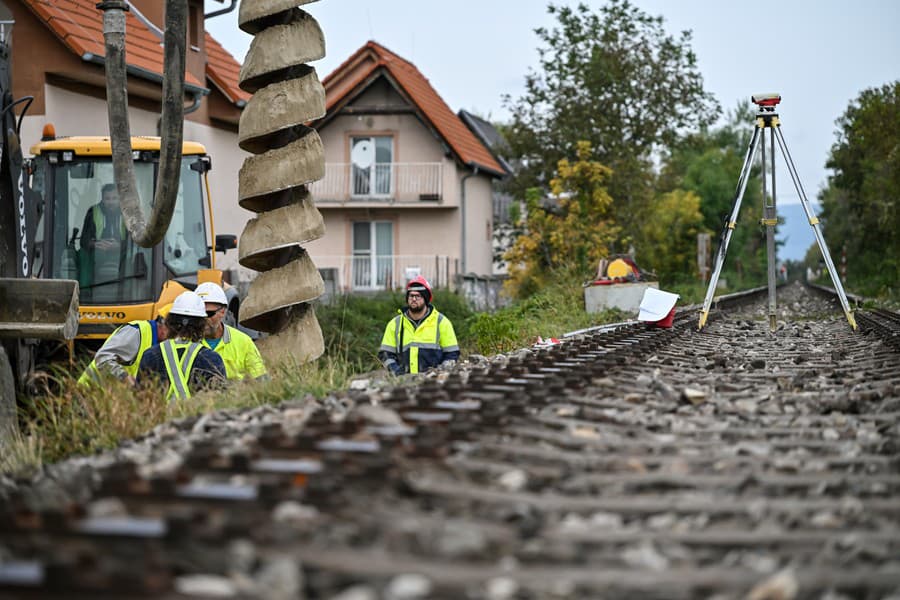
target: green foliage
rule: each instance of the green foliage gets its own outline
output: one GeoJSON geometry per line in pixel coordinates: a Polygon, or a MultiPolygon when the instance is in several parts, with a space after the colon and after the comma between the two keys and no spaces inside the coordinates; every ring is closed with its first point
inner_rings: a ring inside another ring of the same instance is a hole
{"type": "MultiPolygon", "coordinates": [[[[339,296],[330,303],[317,305],[316,312],[325,340],[325,356],[346,363],[356,370],[362,372],[381,368],[377,354],[387,323],[405,303],[405,296],[399,292],[379,292],[372,294],[347,294],[339,296]]],[[[463,339],[466,334],[466,320],[473,314],[463,297],[448,290],[434,290],[434,303],[437,309],[451,320],[458,338],[463,339]]]]}
{"type": "Polygon", "coordinates": [[[642,238],[641,255],[648,257],[643,267],[652,269],[661,280],[680,281],[696,279],[698,275],[696,255],[697,241],[697,234],[702,231],[703,216],[700,210],[700,198],[694,193],[681,190],[676,190],[665,194],[655,203],[643,229],[642,238]]]}
{"type": "Polygon", "coordinates": [[[604,186],[610,173],[608,168],[590,159],[591,149],[589,142],[579,142],[577,148],[577,160],[570,163],[568,159],[559,160],[558,176],[551,181],[551,189],[556,202],[548,206],[542,202],[540,191],[533,188],[528,192],[526,221],[519,236],[505,256],[509,264],[508,290],[519,297],[525,297],[546,284],[553,274],[562,271],[581,273],[582,280],[595,268],[600,259],[609,254],[609,247],[620,231],[611,218],[612,199],[604,186]]]}
{"type": "Polygon", "coordinates": [[[550,4],[547,11],[557,19],[556,27],[535,29],[539,41],[539,68],[526,76],[526,92],[519,99],[504,98],[514,117],[503,131],[510,148],[510,157],[528,160],[511,182],[511,191],[521,199],[528,188],[545,185],[555,176],[559,160],[573,155],[577,140],[587,140],[592,150],[592,159],[614,170],[608,188],[616,203],[613,216],[627,235],[632,235],[653,195],[650,158],[657,149],[673,144],[684,130],[716,118],[719,108],[710,94],[705,91],[687,30],[676,37],[666,34],[661,17],[650,16],[626,0],[612,0],[594,12],[583,3],[573,7],[550,4]]]}
{"type": "MultiPolygon", "coordinates": [[[[733,208],[736,189],[754,125],[752,121],[753,112],[745,101],[729,112],[724,125],[711,129],[705,127],[687,136],[671,148],[664,160],[658,183],[661,192],[688,191],[699,197],[703,219],[702,229],[714,233],[713,258],[721,240],[721,234],[733,208]]],[[[766,269],[765,235],[758,223],[762,213],[762,197],[759,166],[752,166],[721,277],[733,289],[760,285],[765,281],[766,269]]]]}
{"type": "Polygon", "coordinates": [[[708,284],[697,279],[692,281],[683,279],[673,281],[663,280],[660,281],[661,288],[667,291],[678,294],[680,297],[677,304],[680,307],[696,304],[701,304],[704,300],[708,284]]]}
{"type": "Polygon", "coordinates": [[[566,333],[600,324],[620,321],[630,318],[620,311],[612,310],[596,314],[588,314],[584,307],[584,291],[577,273],[555,272],[555,277],[533,294],[526,298],[494,313],[479,313],[474,315],[468,324],[468,335],[465,341],[461,340],[469,350],[484,354],[492,354],[509,351],[533,344],[538,336],[545,338],[560,337],[566,333]]]}
{"type": "Polygon", "coordinates": [[[233,382],[226,389],[201,392],[182,402],[167,402],[155,385],[135,389],[114,378],[107,378],[101,386],[86,387],[77,385],[75,377],[60,371],[51,377],[44,394],[19,416],[23,432],[4,446],[0,464],[0,472],[16,472],[38,468],[42,462],[53,462],[73,455],[86,455],[116,447],[122,439],[134,438],[169,420],[231,408],[246,408],[279,403],[309,395],[321,397],[333,390],[345,387],[357,369],[347,363],[326,356],[313,363],[297,365],[289,361],[269,366],[269,380],[233,382]]]}
{"type": "Polygon", "coordinates": [[[826,166],[834,171],[828,186],[821,194],[823,231],[831,252],[838,256],[846,248],[848,285],[867,294],[896,295],[900,276],[900,216],[897,205],[900,194],[900,80],[879,87],[865,90],[852,102],[837,122],[839,129],[826,166]]]}
{"type": "Polygon", "coordinates": [[[110,377],[103,381],[102,385],[87,387],[77,385],[75,379],[61,371],[52,377],[45,394],[30,406],[27,414],[20,415],[29,442],[40,449],[40,459],[45,462],[52,462],[70,455],[82,455],[113,447],[122,439],[138,436],[167,419],[169,414],[167,404],[157,389],[142,388],[135,390],[120,380],[110,377]]]}

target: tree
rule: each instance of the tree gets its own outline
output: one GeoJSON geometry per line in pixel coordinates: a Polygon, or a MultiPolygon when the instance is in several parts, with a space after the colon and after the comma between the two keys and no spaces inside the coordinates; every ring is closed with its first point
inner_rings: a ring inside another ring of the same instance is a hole
{"type": "Polygon", "coordinates": [[[557,17],[558,25],[552,29],[538,28],[540,67],[526,76],[526,93],[515,101],[504,98],[513,116],[504,133],[513,157],[523,159],[523,167],[511,183],[512,191],[521,198],[529,187],[544,186],[554,177],[557,161],[572,154],[577,140],[590,141],[593,159],[613,169],[608,186],[616,201],[615,214],[628,235],[633,233],[652,196],[652,157],[659,148],[673,144],[686,129],[718,116],[718,106],[710,94],[704,91],[687,30],[676,38],[665,33],[662,18],[646,14],[626,0],[612,0],[595,14],[583,3],[574,8],[550,4],[547,11],[557,17]]]}
{"type": "Polygon", "coordinates": [[[588,141],[577,142],[577,159],[573,162],[563,158],[557,164],[558,176],[549,182],[553,197],[551,202],[543,202],[543,192],[538,188],[531,188],[526,195],[526,211],[522,231],[505,257],[509,264],[508,288],[519,297],[526,296],[546,283],[552,275],[558,274],[585,279],[593,273],[600,259],[609,254],[609,246],[620,233],[611,216],[613,201],[606,188],[606,183],[612,173],[608,167],[590,159],[593,149],[588,141]]]}
{"type": "MultiPolygon", "coordinates": [[[[743,101],[727,114],[724,124],[711,129],[704,126],[698,131],[684,137],[665,155],[657,185],[660,192],[690,192],[698,196],[703,217],[702,229],[720,235],[732,209],[738,181],[752,132],[755,111],[751,110],[749,102],[743,101]]],[[[760,170],[757,162],[752,168],[744,194],[738,219],[738,226],[734,231],[722,275],[724,279],[740,287],[764,281],[766,270],[764,231],[757,224],[762,213],[760,170]]]]}
{"type": "Polygon", "coordinates": [[[836,253],[846,246],[848,282],[870,293],[896,291],[900,273],[900,223],[897,205],[900,194],[900,80],[880,87],[864,90],[850,105],[838,121],[837,141],[832,147],[826,166],[834,171],[826,188],[821,193],[823,230],[829,247],[836,253]]]}
{"type": "Polygon", "coordinates": [[[695,192],[676,190],[665,194],[654,204],[643,234],[644,243],[641,249],[640,257],[647,256],[639,261],[644,268],[651,268],[661,280],[672,281],[682,281],[696,279],[698,273],[696,256],[697,234],[703,231],[703,216],[700,209],[700,199],[695,192]]]}

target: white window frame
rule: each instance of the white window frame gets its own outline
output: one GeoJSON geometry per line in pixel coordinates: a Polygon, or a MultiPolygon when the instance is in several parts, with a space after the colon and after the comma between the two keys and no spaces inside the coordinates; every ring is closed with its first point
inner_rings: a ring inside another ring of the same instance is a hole
{"type": "Polygon", "coordinates": [[[394,137],[390,135],[350,135],[351,158],[354,145],[361,140],[369,140],[372,144],[374,155],[368,179],[368,193],[359,193],[356,190],[356,166],[351,159],[350,196],[354,198],[389,198],[393,197],[395,184],[393,171],[395,151],[394,144],[394,137]],[[391,160],[386,163],[378,163],[376,139],[389,139],[391,148],[391,160]],[[388,188],[386,192],[378,192],[379,173],[385,173],[388,179],[388,188]]]}
{"type": "Polygon", "coordinates": [[[351,227],[351,278],[352,288],[356,290],[371,290],[382,289],[386,284],[387,272],[381,278],[379,271],[384,271],[385,264],[391,268],[393,260],[394,222],[385,220],[375,220],[371,221],[353,221],[351,227]],[[386,255],[379,255],[377,251],[378,243],[378,224],[388,224],[390,234],[389,245],[391,252],[386,255]],[[366,250],[356,249],[355,227],[360,224],[367,224],[369,228],[369,248],[366,250]],[[357,271],[358,266],[361,267],[366,264],[365,281],[360,281],[362,274],[357,271]]]}

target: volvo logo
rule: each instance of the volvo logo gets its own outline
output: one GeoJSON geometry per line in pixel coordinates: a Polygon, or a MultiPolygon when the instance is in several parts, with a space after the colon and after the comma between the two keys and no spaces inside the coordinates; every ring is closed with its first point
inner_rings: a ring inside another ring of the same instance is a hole
{"type": "Polygon", "coordinates": [[[79,313],[81,319],[102,321],[109,320],[124,320],[126,316],[125,312],[119,311],[82,311],[79,313]]]}
{"type": "Polygon", "coordinates": [[[25,207],[24,180],[23,172],[20,171],[18,181],[18,202],[20,237],[20,247],[22,259],[22,276],[25,277],[29,276],[29,269],[28,246],[25,207]]]}

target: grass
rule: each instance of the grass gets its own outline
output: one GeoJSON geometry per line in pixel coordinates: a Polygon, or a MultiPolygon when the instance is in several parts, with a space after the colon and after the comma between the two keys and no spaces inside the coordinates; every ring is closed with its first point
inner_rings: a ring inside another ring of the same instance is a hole
{"type": "Polygon", "coordinates": [[[585,313],[583,297],[584,293],[581,284],[568,281],[549,285],[530,297],[494,313],[481,313],[473,315],[467,324],[469,329],[468,350],[488,355],[512,350],[534,344],[537,338],[561,337],[566,333],[606,323],[621,321],[633,316],[614,309],[594,314],[585,313]]]}
{"type": "Polygon", "coordinates": [[[15,428],[13,430],[0,436],[0,473],[13,473],[28,474],[40,468],[43,463],[43,450],[41,445],[42,437],[23,434],[19,429],[15,428]]]}
{"type": "MultiPolygon", "coordinates": [[[[317,362],[301,365],[288,362],[270,367],[269,380],[237,383],[223,390],[200,393],[183,402],[166,402],[156,388],[134,389],[114,379],[106,380],[102,387],[86,388],[77,386],[75,380],[80,372],[52,371],[45,379],[45,392],[28,400],[20,418],[20,432],[12,437],[2,449],[0,472],[25,472],[39,468],[41,464],[77,455],[87,455],[115,447],[123,440],[139,436],[168,420],[224,409],[237,409],[277,404],[309,395],[320,398],[335,390],[346,388],[355,375],[381,369],[376,353],[386,324],[403,303],[403,294],[384,292],[369,296],[352,295],[340,297],[330,304],[317,306],[317,315],[325,337],[326,352],[317,362]]],[[[471,353],[488,354],[508,351],[533,344],[537,337],[560,337],[566,332],[633,317],[617,311],[589,315],[584,310],[581,284],[568,282],[546,286],[541,292],[494,313],[473,313],[462,297],[445,290],[436,290],[434,303],[454,324],[464,358],[471,353]]]]}
{"type": "Polygon", "coordinates": [[[156,386],[134,388],[112,377],[105,378],[101,385],[89,387],[79,386],[74,377],[59,371],[48,377],[45,392],[31,401],[20,414],[20,430],[5,443],[0,461],[0,472],[29,472],[46,462],[54,462],[70,456],[90,454],[117,446],[121,440],[136,437],[169,420],[225,409],[250,408],[303,397],[309,394],[320,397],[335,389],[345,387],[354,373],[347,363],[326,356],[314,363],[299,366],[289,361],[273,366],[268,380],[236,382],[223,390],[201,392],[184,401],[167,402],[156,386]]]}

